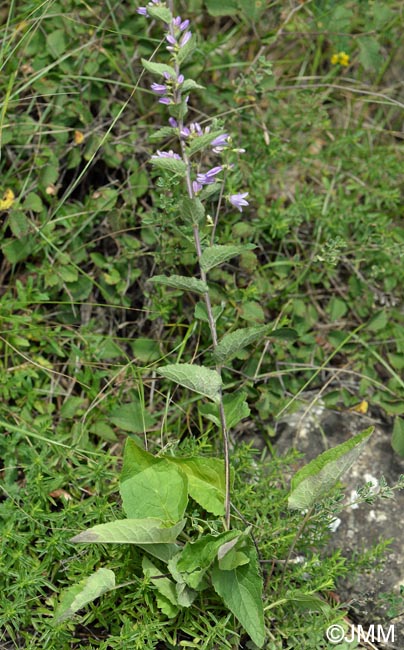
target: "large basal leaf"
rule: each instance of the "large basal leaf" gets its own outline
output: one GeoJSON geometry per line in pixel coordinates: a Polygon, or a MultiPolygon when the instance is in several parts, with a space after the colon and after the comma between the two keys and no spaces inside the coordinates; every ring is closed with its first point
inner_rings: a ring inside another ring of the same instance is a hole
{"type": "Polygon", "coordinates": [[[176,523],[175,525],[166,525],[165,522],[155,518],[146,518],[144,519],[128,519],[118,520],[104,524],[97,525],[73,537],[70,541],[75,543],[79,542],[86,543],[124,543],[144,545],[151,544],[174,543],[185,524],[185,519],[176,523]]]}
{"type": "Polygon", "coordinates": [[[262,580],[259,574],[256,550],[252,542],[249,538],[243,551],[249,559],[249,563],[232,570],[221,570],[217,561],[213,566],[211,571],[213,587],[217,593],[222,599],[227,608],[231,611],[254,642],[259,648],[263,647],[265,639],[264,614],[262,600],[262,580]]]}
{"type": "Polygon", "coordinates": [[[203,366],[199,366],[195,364],[185,364],[173,364],[157,368],[157,372],[164,377],[173,381],[199,394],[207,397],[213,401],[219,404],[222,381],[218,373],[203,366]]]}
{"type": "Polygon", "coordinates": [[[166,459],[178,465],[188,478],[188,489],[189,495],[207,511],[217,516],[222,516],[225,512],[225,480],[224,463],[222,459],[202,457],[178,458],[171,457],[166,459]]]}
{"type": "Polygon", "coordinates": [[[214,357],[217,363],[223,363],[228,360],[244,348],[266,336],[269,332],[269,326],[263,325],[264,326],[251,327],[238,329],[224,336],[218,344],[214,351],[214,357]]]}
{"type": "Polygon", "coordinates": [[[101,568],[94,573],[68,589],[62,594],[59,606],[56,609],[54,622],[59,623],[73,616],[77,611],[103,594],[115,588],[115,575],[113,571],[103,568],[101,568]]]}
{"type": "Polygon", "coordinates": [[[296,473],[291,482],[291,492],[288,499],[289,508],[298,509],[309,509],[322,498],[328,494],[331,489],[358,458],[374,429],[371,427],[343,443],[321,454],[296,473]]]}
{"type": "Polygon", "coordinates": [[[246,244],[244,245],[214,245],[205,249],[204,250],[200,259],[200,264],[202,269],[207,272],[216,266],[221,264],[244,252],[255,248],[254,244],[246,244]]]}
{"type": "Polygon", "coordinates": [[[188,457],[178,458],[171,456],[156,457],[138,446],[133,440],[127,438],[124,454],[123,468],[121,474],[121,485],[144,470],[162,463],[169,463],[183,472],[188,477],[188,494],[207,511],[221,517],[224,513],[225,485],[224,464],[221,459],[205,457],[188,457]]]}
{"type": "Polygon", "coordinates": [[[162,598],[157,597],[157,603],[160,609],[170,618],[175,617],[179,611],[179,605],[177,596],[175,583],[167,577],[163,577],[160,570],[145,556],[142,560],[142,566],[144,575],[150,579],[151,584],[155,587],[162,598]]]}
{"type": "Polygon", "coordinates": [[[175,523],[183,517],[188,502],[187,475],[170,462],[162,461],[138,473],[127,480],[120,483],[120,492],[122,499],[124,512],[131,519],[155,518],[175,523]]]}
{"type": "Polygon", "coordinates": [[[120,476],[120,484],[139,473],[161,462],[162,458],[154,456],[136,444],[131,438],[127,438],[124,449],[123,464],[120,476]]]}
{"type": "Polygon", "coordinates": [[[166,276],[158,275],[149,279],[150,282],[163,285],[183,291],[191,291],[200,294],[206,294],[209,290],[208,285],[204,282],[198,279],[190,277],[177,275],[166,276]]]}
{"type": "Polygon", "coordinates": [[[237,530],[230,530],[216,536],[210,535],[206,535],[193,543],[188,542],[184,547],[180,555],[175,557],[175,561],[171,561],[168,565],[175,579],[179,580],[178,572],[180,573],[183,580],[187,585],[194,589],[198,589],[206,572],[216,558],[219,550],[223,544],[240,537],[241,532],[237,530]]]}

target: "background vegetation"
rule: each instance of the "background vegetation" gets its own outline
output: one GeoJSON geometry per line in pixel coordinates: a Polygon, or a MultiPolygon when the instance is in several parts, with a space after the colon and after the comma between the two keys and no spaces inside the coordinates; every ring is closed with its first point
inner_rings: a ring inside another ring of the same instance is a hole
{"type": "MultiPolygon", "coordinates": [[[[172,273],[193,263],[192,243],[178,224],[175,211],[176,183],[151,171],[146,161],[153,150],[152,133],[165,121],[164,108],[156,104],[139,59],[151,57],[160,44],[160,34],[136,12],[135,2],[105,2],[13,0],[0,10],[1,252],[0,412],[2,469],[0,625],[4,647],[54,648],[243,647],[232,617],[213,604],[196,620],[186,616],[174,628],[155,608],[150,584],[142,577],[136,553],[125,548],[76,550],[67,540],[85,527],[111,519],[117,511],[117,471],[126,434],[140,441],[146,429],[150,443],[211,452],[216,446],[203,406],[182,394],[179,420],[169,387],[156,380],[153,365],[174,349],[178,360],[194,359],[209,337],[206,323],[195,324],[193,298],[146,283],[153,273],[172,273]],[[50,625],[60,589],[92,571],[106,555],[123,580],[135,583],[89,607],[78,624],[50,625]]],[[[237,357],[238,386],[247,393],[252,418],[236,432],[236,440],[248,440],[250,430],[271,449],[280,416],[294,408],[298,397],[310,388],[331,407],[347,408],[363,400],[396,422],[396,431],[402,431],[404,347],[402,279],[404,270],[404,231],[400,209],[402,98],[402,7],[394,0],[263,2],[195,0],[176,3],[179,14],[190,18],[199,43],[188,73],[206,87],[190,105],[190,115],[202,123],[214,117],[246,152],[238,163],[243,187],[250,192],[250,209],[243,216],[231,209],[219,226],[221,242],[253,242],[257,248],[213,274],[215,302],[225,310],[219,322],[222,335],[229,327],[272,322],[297,330],[297,341],[277,341],[237,357]]],[[[299,524],[297,515],[284,514],[291,459],[259,462],[247,448],[234,451],[239,483],[233,497],[246,518],[255,520],[267,559],[284,561],[299,524]]],[[[335,578],[354,566],[336,556],[319,566],[318,558],[334,504],[320,514],[313,537],[302,543],[312,571],[295,566],[289,588],[311,579],[309,590],[331,589],[335,578]]],[[[335,618],[343,614],[320,612],[317,627],[293,610],[276,610],[273,620],[273,648],[323,647],[324,617],[335,618]]],[[[282,579],[275,570],[271,603],[282,579]]]]}

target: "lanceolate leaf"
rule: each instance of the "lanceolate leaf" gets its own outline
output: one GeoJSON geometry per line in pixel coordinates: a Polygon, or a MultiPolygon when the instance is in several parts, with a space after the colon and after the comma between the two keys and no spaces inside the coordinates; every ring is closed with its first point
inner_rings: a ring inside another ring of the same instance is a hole
{"type": "Polygon", "coordinates": [[[199,366],[195,364],[187,364],[173,364],[158,368],[157,371],[160,375],[177,383],[180,385],[208,398],[217,403],[219,402],[222,383],[221,377],[218,373],[203,366],[199,366]]]}
{"type": "Polygon", "coordinates": [[[167,276],[160,275],[152,277],[152,278],[148,281],[164,285],[184,291],[190,291],[195,292],[199,294],[203,294],[207,293],[209,289],[206,283],[198,279],[190,277],[185,276],[175,275],[167,276]]]}
{"type": "Polygon", "coordinates": [[[169,171],[169,172],[185,176],[186,170],[186,164],[181,160],[177,158],[167,157],[162,157],[154,156],[150,158],[150,163],[154,166],[160,169],[169,171]]]}
{"type": "Polygon", "coordinates": [[[263,326],[251,327],[238,329],[223,337],[217,346],[214,352],[214,358],[219,363],[223,363],[228,360],[242,349],[251,344],[259,340],[263,337],[268,334],[269,330],[268,324],[263,326]]]}
{"type": "Polygon", "coordinates": [[[199,84],[192,79],[186,79],[182,85],[181,88],[182,93],[186,93],[192,90],[199,89],[203,89],[206,87],[199,84]]]}
{"type": "Polygon", "coordinates": [[[199,136],[192,141],[189,146],[189,154],[191,155],[205,148],[216,138],[223,133],[223,130],[220,130],[207,133],[199,136]]]}
{"type": "Polygon", "coordinates": [[[205,209],[203,204],[198,198],[194,197],[195,198],[184,197],[182,201],[182,209],[181,214],[184,221],[194,224],[200,224],[204,218],[205,214],[205,209]]]}
{"type": "Polygon", "coordinates": [[[215,267],[244,252],[255,248],[254,244],[246,244],[244,245],[214,245],[207,248],[203,251],[200,261],[201,268],[206,272],[215,267]]]}
{"type": "Polygon", "coordinates": [[[265,634],[262,598],[262,580],[259,574],[256,550],[251,540],[247,539],[243,551],[249,560],[249,563],[238,567],[232,570],[221,570],[217,561],[212,567],[212,582],[215,590],[222,599],[224,603],[235,616],[257,646],[262,649],[265,639],[265,634]]]}
{"type": "Polygon", "coordinates": [[[174,523],[182,519],[188,502],[186,474],[171,463],[163,461],[144,470],[120,484],[120,490],[125,514],[132,519],[139,519],[151,517],[174,523]]]}
{"type": "Polygon", "coordinates": [[[93,574],[68,589],[62,594],[60,603],[55,612],[55,623],[59,623],[64,620],[70,618],[76,612],[87,604],[93,601],[100,596],[115,587],[115,575],[113,571],[103,568],[101,568],[93,574]]]}
{"type": "Polygon", "coordinates": [[[167,526],[164,522],[159,519],[153,518],[147,518],[143,519],[128,519],[118,520],[104,524],[97,525],[77,535],[69,541],[73,542],[96,543],[122,543],[139,544],[144,545],[149,544],[174,543],[177,537],[182,530],[185,524],[185,519],[177,523],[173,526],[167,526]]]}
{"type": "Polygon", "coordinates": [[[152,6],[150,3],[147,7],[147,12],[150,17],[156,18],[163,21],[168,24],[170,23],[173,17],[170,11],[167,7],[152,6]]]}
{"type": "Polygon", "coordinates": [[[164,72],[168,72],[172,77],[172,78],[176,78],[176,73],[173,67],[165,64],[151,62],[142,58],[141,61],[144,68],[148,71],[154,74],[162,76],[164,72]]]}
{"type": "Polygon", "coordinates": [[[373,431],[373,426],[343,443],[321,454],[296,473],[291,482],[292,489],[288,499],[289,508],[298,509],[308,509],[324,497],[358,458],[373,431]]]}

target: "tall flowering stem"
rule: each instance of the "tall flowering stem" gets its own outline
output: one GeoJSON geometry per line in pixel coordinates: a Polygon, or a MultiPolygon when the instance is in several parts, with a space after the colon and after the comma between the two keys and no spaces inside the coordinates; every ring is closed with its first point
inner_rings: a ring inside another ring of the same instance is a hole
{"type": "MultiPolygon", "coordinates": [[[[220,155],[230,147],[230,136],[226,133],[213,133],[210,138],[210,127],[203,129],[197,121],[186,125],[184,119],[187,113],[188,91],[198,87],[197,83],[186,79],[181,72],[181,64],[184,60],[192,38],[192,33],[189,29],[189,20],[184,20],[179,16],[174,16],[174,0],[169,0],[168,6],[159,0],[153,0],[145,7],[140,7],[137,12],[146,17],[162,19],[166,26],[165,36],[166,48],[170,55],[170,65],[156,69],[162,73],[162,83],[152,83],[151,90],[159,97],[158,102],[167,106],[171,114],[168,123],[172,129],[172,134],[177,136],[180,154],[170,151],[166,152],[158,151],[151,159],[171,159],[175,170],[175,161],[182,161],[188,199],[192,202],[199,202],[203,196],[205,187],[215,184],[222,188],[221,174],[232,166],[218,165],[204,172],[197,170],[192,160],[192,151],[189,144],[203,137],[204,141],[198,151],[209,148],[212,153],[220,155]]],[[[219,393],[219,413],[223,443],[225,474],[225,527],[230,528],[230,491],[231,487],[229,433],[227,425],[222,392],[219,393]]],[[[201,281],[206,283],[207,275],[201,263],[201,258],[203,253],[199,219],[193,219],[193,234],[201,281]]],[[[218,345],[218,338],[216,325],[209,293],[205,292],[204,298],[212,342],[214,351],[218,345]]],[[[248,193],[244,192],[227,196],[229,204],[241,211],[248,203],[246,199],[248,193]]],[[[216,372],[222,377],[222,364],[216,364],[216,372]]],[[[242,152],[241,148],[232,151],[242,152]]],[[[209,245],[213,245],[213,237],[209,245]]],[[[214,231],[217,224],[216,217],[214,231]]]]}

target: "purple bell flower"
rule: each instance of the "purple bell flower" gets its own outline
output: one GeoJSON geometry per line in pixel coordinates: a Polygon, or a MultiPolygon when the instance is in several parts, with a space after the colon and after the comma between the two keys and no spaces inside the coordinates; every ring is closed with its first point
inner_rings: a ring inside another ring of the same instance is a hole
{"type": "Polygon", "coordinates": [[[249,205],[247,201],[244,198],[248,196],[248,192],[244,192],[246,193],[240,193],[231,195],[229,198],[230,203],[235,207],[241,212],[242,212],[242,208],[249,205]]]}

